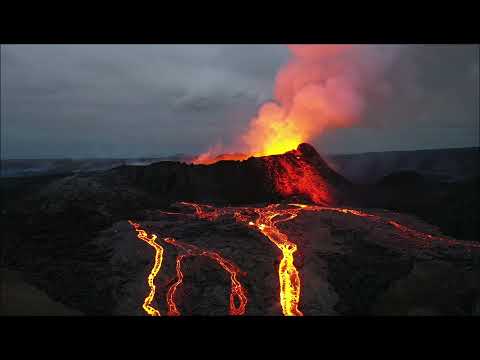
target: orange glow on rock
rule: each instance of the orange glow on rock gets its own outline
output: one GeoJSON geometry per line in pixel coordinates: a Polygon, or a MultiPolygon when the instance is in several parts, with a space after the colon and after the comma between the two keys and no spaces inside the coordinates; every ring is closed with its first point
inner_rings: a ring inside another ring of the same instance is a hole
{"type": "MultiPolygon", "coordinates": [[[[282,196],[287,197],[295,195],[303,195],[308,197],[313,203],[324,205],[329,205],[334,203],[326,182],[316,170],[308,162],[297,156],[294,161],[286,157],[279,157],[277,160],[270,157],[263,158],[271,175],[275,182],[275,188],[282,196]],[[280,166],[273,166],[277,164],[280,166]]],[[[292,152],[297,153],[298,149],[292,152]]]]}
{"type": "MultiPolygon", "coordinates": [[[[264,170],[276,193],[286,198],[298,195],[303,196],[314,203],[325,206],[330,206],[334,204],[333,190],[329,183],[315,161],[321,160],[320,157],[311,159],[312,157],[303,153],[302,147],[309,144],[303,144],[292,150],[290,150],[280,156],[266,156],[258,158],[264,170]]],[[[199,213],[198,205],[191,203],[183,202],[182,204],[194,207],[198,218],[214,220],[218,215],[213,207],[204,206],[204,210],[199,213]]]]}

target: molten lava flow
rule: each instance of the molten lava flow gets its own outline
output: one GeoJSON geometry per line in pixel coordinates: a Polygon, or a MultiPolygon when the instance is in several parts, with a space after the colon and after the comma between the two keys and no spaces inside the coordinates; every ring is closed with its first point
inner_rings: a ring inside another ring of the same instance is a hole
{"type": "Polygon", "coordinates": [[[184,202],[180,202],[180,204],[188,206],[194,207],[196,214],[198,218],[207,220],[212,221],[216,220],[221,214],[218,209],[214,208],[213,206],[207,205],[199,205],[195,203],[184,202]],[[203,210],[202,207],[208,209],[208,211],[203,210]]]}
{"type": "MultiPolygon", "coordinates": [[[[165,238],[164,241],[181,249],[186,253],[177,256],[176,263],[177,281],[170,287],[167,293],[167,303],[169,308],[168,315],[181,315],[178,310],[174,301],[174,295],[177,288],[183,281],[183,274],[181,270],[181,263],[184,258],[191,256],[206,256],[217,262],[220,266],[230,274],[231,281],[232,285],[231,289],[229,311],[230,315],[243,315],[246,309],[247,301],[246,291],[238,280],[238,276],[242,273],[239,268],[216,252],[212,251],[202,250],[195,246],[190,244],[184,244],[172,238],[165,238]],[[237,299],[238,305],[236,303],[237,299]]],[[[129,220],[129,222],[137,232],[137,237],[155,248],[156,252],[154,265],[148,277],[148,284],[150,287],[150,292],[144,301],[143,308],[149,315],[156,316],[160,316],[160,312],[151,306],[151,304],[155,296],[155,289],[154,280],[161,267],[163,256],[163,247],[156,243],[157,236],[153,234],[149,237],[146,231],[142,229],[140,224],[133,222],[129,220]]],[[[177,215],[180,213],[162,212],[167,215],[177,215]]],[[[212,219],[208,215],[206,219],[212,219]]],[[[242,275],[247,275],[243,272],[242,275]]],[[[197,208],[202,211],[200,207],[197,208]]]]}
{"type": "MultiPolygon", "coordinates": [[[[255,222],[250,221],[247,216],[242,215],[241,209],[234,210],[233,215],[237,221],[256,227],[256,228],[279,248],[283,255],[278,271],[280,287],[280,301],[284,315],[292,316],[301,316],[304,314],[298,309],[300,298],[300,291],[301,283],[299,274],[294,264],[294,259],[293,255],[297,250],[296,244],[290,242],[287,236],[278,230],[275,224],[290,220],[296,217],[301,210],[298,208],[278,210],[278,205],[270,205],[265,208],[252,208],[258,216],[255,222]],[[285,219],[279,217],[289,215],[285,219]]],[[[218,209],[208,206],[210,212],[206,212],[201,208],[205,205],[190,203],[182,203],[194,207],[198,217],[212,221],[221,215],[231,212],[230,208],[218,209]],[[215,217],[210,215],[215,213],[215,217]]]]}
{"type": "Polygon", "coordinates": [[[186,257],[193,256],[205,256],[215,261],[225,270],[230,274],[231,282],[231,286],[229,310],[229,315],[243,315],[246,309],[247,301],[246,291],[238,280],[237,278],[240,273],[239,268],[231,262],[225,259],[219,254],[213,251],[202,250],[191,244],[184,244],[173,238],[165,238],[164,241],[181,249],[186,253],[177,256],[176,264],[177,280],[169,289],[167,293],[167,302],[169,309],[168,314],[172,316],[178,316],[180,313],[174,301],[174,296],[177,288],[183,281],[183,274],[181,270],[181,263],[186,257]],[[237,306],[235,300],[239,301],[237,306]]]}
{"type": "Polygon", "coordinates": [[[451,246],[455,245],[459,245],[467,249],[474,248],[480,248],[480,244],[466,242],[445,237],[432,235],[412,229],[393,220],[385,219],[378,215],[366,213],[358,210],[344,208],[324,207],[311,205],[297,204],[292,203],[291,206],[295,206],[305,210],[316,211],[331,211],[338,212],[364,218],[368,218],[377,223],[386,224],[393,227],[402,234],[407,236],[410,238],[419,239],[423,241],[438,241],[447,244],[451,246]]]}
{"type": "Polygon", "coordinates": [[[156,252],[154,265],[148,277],[148,284],[150,288],[150,292],[145,299],[143,304],[143,308],[149,315],[154,316],[160,316],[160,312],[151,306],[151,304],[155,296],[155,292],[156,288],[154,284],[154,280],[161,267],[163,256],[163,247],[155,242],[157,237],[154,233],[149,237],[146,231],[142,229],[140,224],[133,222],[129,220],[129,222],[137,232],[137,237],[143,241],[144,241],[154,248],[156,252]]]}
{"type": "Polygon", "coordinates": [[[302,195],[306,196],[314,203],[322,205],[329,205],[334,203],[326,181],[322,177],[319,172],[315,170],[311,164],[304,160],[297,149],[291,152],[297,155],[293,159],[289,157],[277,157],[279,158],[267,157],[263,158],[265,162],[271,178],[274,179],[275,188],[279,194],[285,197],[289,197],[295,195],[302,195]]]}
{"type": "MultiPolygon", "coordinates": [[[[428,234],[414,230],[393,220],[387,219],[375,214],[370,214],[360,210],[293,203],[286,208],[274,203],[262,208],[250,207],[234,207],[216,208],[212,206],[184,202],[180,204],[194,208],[196,217],[213,222],[221,216],[228,215],[233,216],[237,222],[254,227],[279,248],[283,256],[278,269],[278,273],[280,288],[280,303],[284,315],[302,316],[303,314],[299,309],[301,290],[301,284],[300,275],[294,264],[294,254],[297,250],[297,245],[291,242],[286,234],[282,233],[278,227],[279,223],[289,221],[295,218],[303,211],[316,211],[335,212],[364,218],[377,224],[389,226],[410,240],[418,239],[426,246],[431,246],[433,241],[450,246],[459,245],[469,250],[473,248],[480,248],[480,244],[476,244],[428,234]]],[[[183,274],[181,268],[182,261],[186,258],[192,256],[205,256],[215,261],[230,274],[231,282],[229,313],[233,315],[244,315],[247,302],[246,291],[238,280],[241,271],[231,262],[225,259],[221,255],[214,251],[203,250],[193,245],[180,242],[172,238],[165,238],[164,241],[182,250],[176,260],[176,270],[177,280],[167,291],[168,315],[181,315],[174,301],[175,293],[178,287],[183,281],[183,274]]],[[[155,294],[154,278],[160,269],[162,261],[163,248],[155,242],[156,235],[149,236],[138,224],[128,221],[138,233],[138,238],[146,242],[156,249],[155,264],[148,278],[148,283],[151,290],[144,302],[143,307],[149,315],[160,315],[159,311],[150,306],[155,294]]],[[[163,212],[167,215],[177,215],[181,213],[163,212]]]]}
{"type": "Polygon", "coordinates": [[[277,229],[276,225],[277,223],[290,220],[296,217],[301,209],[292,209],[278,210],[276,205],[270,205],[263,209],[255,209],[258,215],[255,225],[260,231],[264,235],[271,241],[281,250],[283,257],[279,265],[278,271],[280,287],[280,303],[282,307],[283,314],[289,316],[301,316],[304,314],[298,309],[300,298],[300,292],[301,284],[299,274],[294,264],[294,259],[293,255],[297,250],[297,245],[289,241],[288,237],[277,229]],[[280,219],[277,218],[286,215],[290,215],[286,218],[280,219]]]}
{"type": "Polygon", "coordinates": [[[407,237],[423,240],[434,240],[451,245],[460,245],[466,248],[475,247],[480,247],[480,244],[472,244],[448,238],[426,234],[412,229],[391,220],[385,219],[380,216],[353,209],[329,207],[303,204],[288,204],[294,208],[282,208],[277,204],[272,204],[262,208],[248,207],[226,208],[219,208],[191,203],[182,203],[195,208],[197,217],[208,220],[213,221],[222,215],[230,214],[239,222],[256,228],[281,250],[283,257],[279,265],[278,272],[280,287],[280,302],[284,315],[303,315],[299,309],[301,290],[301,282],[299,273],[294,264],[294,254],[297,250],[297,245],[291,242],[286,234],[282,233],[277,227],[279,223],[292,220],[302,211],[328,211],[351,215],[368,219],[374,222],[391,226],[407,237]],[[257,214],[256,220],[252,221],[251,212],[257,214]]]}
{"type": "Polygon", "coordinates": [[[423,241],[423,243],[434,241],[445,243],[451,246],[459,245],[463,247],[469,251],[473,248],[480,248],[480,244],[474,243],[468,243],[458,240],[448,238],[439,236],[435,236],[412,229],[397,222],[392,220],[386,220],[387,223],[398,230],[402,233],[412,238],[419,239],[423,241]]]}
{"type": "Polygon", "coordinates": [[[189,255],[182,254],[184,255],[179,255],[176,260],[176,267],[177,281],[168,289],[167,294],[167,302],[169,310],[168,311],[168,315],[173,316],[178,316],[181,314],[178,310],[174,301],[174,295],[177,288],[183,281],[183,274],[181,270],[181,263],[183,259],[184,258],[189,255]]]}

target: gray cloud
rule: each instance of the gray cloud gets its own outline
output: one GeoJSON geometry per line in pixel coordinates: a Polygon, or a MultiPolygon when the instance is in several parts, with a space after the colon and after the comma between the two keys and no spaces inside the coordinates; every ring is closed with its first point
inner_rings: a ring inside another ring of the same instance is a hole
{"type": "Polygon", "coordinates": [[[392,94],[386,101],[370,108],[370,112],[366,117],[364,124],[369,123],[391,127],[449,127],[472,128],[478,123],[478,95],[479,79],[474,70],[479,68],[478,46],[466,45],[415,45],[402,48],[401,56],[397,57],[388,74],[388,79],[392,87],[392,94]]]}
{"type": "MultiPolygon", "coordinates": [[[[1,157],[87,157],[107,156],[120,157],[161,155],[180,152],[197,153],[216,143],[229,144],[237,134],[245,129],[260,103],[271,97],[277,70],[289,59],[286,47],[277,45],[1,45],[1,157]]],[[[355,129],[332,130],[314,143],[325,152],[358,152],[371,150],[373,141],[376,150],[387,150],[405,146],[413,148],[478,145],[478,46],[404,46],[390,66],[388,74],[391,86],[391,96],[371,103],[363,120],[355,129]],[[408,137],[404,142],[395,134],[408,137]]]]}

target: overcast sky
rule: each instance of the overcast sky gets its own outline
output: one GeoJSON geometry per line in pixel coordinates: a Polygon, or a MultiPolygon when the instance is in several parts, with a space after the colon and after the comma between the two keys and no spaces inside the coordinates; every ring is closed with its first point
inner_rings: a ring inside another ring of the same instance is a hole
{"type": "MultiPolygon", "coordinates": [[[[289,60],[288,48],[280,45],[1,45],[1,158],[112,157],[143,157],[167,155],[178,153],[198,153],[217,143],[228,144],[234,135],[243,132],[262,101],[271,99],[276,72],[289,60]]],[[[369,104],[363,119],[354,128],[331,130],[312,142],[320,151],[328,153],[349,153],[375,151],[479,146],[479,46],[459,45],[403,45],[387,73],[392,89],[391,96],[380,103],[369,104]]]]}

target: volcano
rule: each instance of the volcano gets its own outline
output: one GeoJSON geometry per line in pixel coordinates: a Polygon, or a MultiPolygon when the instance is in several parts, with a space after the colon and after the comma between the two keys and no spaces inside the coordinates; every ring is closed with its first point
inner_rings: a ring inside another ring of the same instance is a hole
{"type": "Polygon", "coordinates": [[[124,166],[111,170],[107,176],[113,184],[128,184],[139,188],[166,202],[185,201],[196,201],[220,204],[246,204],[287,200],[299,200],[324,205],[338,205],[349,201],[349,196],[352,192],[351,183],[328,166],[312,145],[302,143],[295,149],[283,154],[249,158],[245,160],[221,160],[209,165],[201,164],[197,165],[178,162],[160,162],[145,166],[124,166]]]}
{"type": "MultiPolygon", "coordinates": [[[[44,291],[53,300],[81,313],[99,315],[280,315],[453,314],[478,314],[479,305],[480,244],[447,237],[436,227],[409,215],[391,211],[380,202],[372,206],[360,198],[381,199],[381,192],[354,184],[332,169],[311,145],[303,143],[287,153],[236,160],[224,159],[211,164],[191,164],[175,161],[164,161],[145,166],[124,165],[110,170],[60,175],[39,180],[11,199],[2,219],[5,232],[6,264],[13,269],[21,269],[29,283],[44,291]]],[[[391,191],[399,191],[399,183],[388,181],[386,185],[395,187],[391,191]]],[[[405,197],[412,192],[415,183],[409,185],[405,197]]]]}

